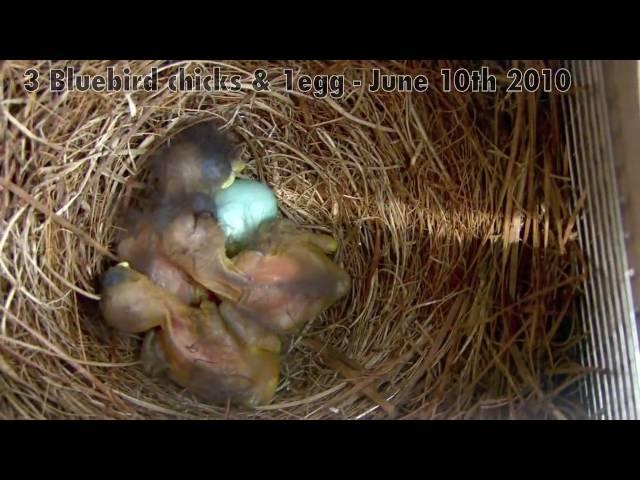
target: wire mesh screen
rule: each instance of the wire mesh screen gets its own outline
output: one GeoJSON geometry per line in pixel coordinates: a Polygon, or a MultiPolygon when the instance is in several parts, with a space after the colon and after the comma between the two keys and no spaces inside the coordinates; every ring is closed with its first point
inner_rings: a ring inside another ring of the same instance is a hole
{"type": "Polygon", "coordinates": [[[586,193],[585,208],[578,225],[581,247],[587,256],[589,267],[579,310],[583,327],[588,334],[588,340],[580,351],[582,362],[596,370],[582,385],[582,397],[591,418],[604,419],[640,419],[640,350],[638,341],[637,322],[634,310],[619,199],[616,181],[615,166],[605,94],[602,62],[596,61],[571,61],[566,63],[573,75],[575,94],[563,97],[563,107],[568,151],[571,158],[571,174],[574,185],[574,201],[586,193]]]}

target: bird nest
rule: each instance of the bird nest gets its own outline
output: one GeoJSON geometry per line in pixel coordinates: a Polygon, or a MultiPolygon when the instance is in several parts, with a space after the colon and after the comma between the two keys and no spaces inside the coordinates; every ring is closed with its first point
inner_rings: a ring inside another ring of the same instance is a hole
{"type": "Polygon", "coordinates": [[[507,64],[490,64],[499,84],[497,93],[442,92],[439,68],[459,66],[448,62],[28,62],[6,61],[0,64],[0,204],[2,221],[0,233],[0,418],[253,418],[282,419],[429,418],[569,418],[583,415],[575,398],[575,385],[586,373],[575,358],[576,347],[583,337],[577,327],[574,304],[585,271],[576,239],[576,217],[579,209],[569,176],[559,97],[557,93],[505,93],[507,64]],[[273,403],[252,409],[202,403],[175,384],[147,377],[140,364],[141,336],[118,332],[104,325],[98,309],[97,277],[116,261],[114,253],[122,212],[142,195],[148,170],[146,155],[184,119],[215,118],[240,140],[247,176],[266,182],[277,194],[282,215],[303,226],[334,235],[340,244],[334,259],[353,277],[350,295],[317,318],[287,344],[282,360],[280,385],[273,403]],[[104,75],[110,66],[144,76],[157,66],[160,88],[155,91],[106,92],[50,91],[48,73],[53,68],[75,67],[75,74],[104,75]],[[214,67],[240,78],[240,91],[171,92],[167,80],[180,71],[211,73],[214,67]],[[374,67],[385,73],[425,75],[431,80],[428,92],[369,92],[365,83],[354,87],[353,79],[369,78],[374,67]],[[340,98],[287,89],[285,68],[293,69],[292,76],[345,74],[345,92],[340,98]],[[271,88],[259,92],[252,83],[255,69],[265,69],[271,88]],[[39,89],[30,93],[25,87],[30,67],[39,72],[39,89]]]}

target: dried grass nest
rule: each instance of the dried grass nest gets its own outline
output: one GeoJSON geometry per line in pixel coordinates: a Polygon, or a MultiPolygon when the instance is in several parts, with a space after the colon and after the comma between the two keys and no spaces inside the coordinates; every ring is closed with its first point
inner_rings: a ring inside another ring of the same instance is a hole
{"type": "MultiPolygon", "coordinates": [[[[563,138],[559,94],[505,94],[507,64],[490,64],[500,86],[498,93],[443,93],[439,87],[440,68],[459,66],[451,62],[30,62],[5,61],[0,64],[0,204],[2,221],[0,235],[0,418],[214,418],[319,419],[400,418],[570,418],[584,415],[575,399],[575,385],[586,374],[575,357],[575,346],[582,339],[575,320],[574,302],[583,279],[583,259],[576,240],[576,216],[579,206],[572,190],[563,138]],[[336,259],[354,278],[350,295],[316,320],[291,342],[283,358],[281,385],[272,404],[253,410],[203,404],[177,386],[148,378],[139,364],[140,337],[117,332],[105,326],[98,311],[97,277],[114,262],[113,253],[121,213],[143,191],[146,172],[145,155],[184,118],[217,118],[242,141],[248,176],[268,182],[280,200],[282,214],[301,225],[334,234],[340,243],[336,259]],[[69,66],[81,74],[104,74],[109,65],[143,75],[158,66],[161,85],[180,68],[241,74],[241,91],[174,93],[165,87],[156,92],[113,93],[48,91],[47,71],[69,66]],[[427,93],[371,93],[350,83],[377,68],[395,74],[426,74],[431,82],[427,93]],[[343,98],[316,98],[310,93],[285,91],[284,67],[298,74],[345,74],[347,79],[343,98]],[[256,67],[267,70],[271,91],[257,93],[250,84],[256,67]],[[30,93],[24,89],[24,71],[30,67],[40,71],[40,90],[30,93]]],[[[538,61],[521,66],[542,67],[538,61]]]]}

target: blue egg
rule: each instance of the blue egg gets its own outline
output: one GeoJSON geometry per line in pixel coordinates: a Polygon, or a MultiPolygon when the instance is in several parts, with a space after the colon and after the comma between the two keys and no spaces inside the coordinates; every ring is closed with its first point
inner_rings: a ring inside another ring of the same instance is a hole
{"type": "Polygon", "coordinates": [[[225,189],[220,190],[215,194],[215,199],[218,221],[225,234],[227,245],[234,249],[243,248],[251,236],[264,221],[276,218],[278,214],[277,200],[273,192],[267,185],[253,180],[237,179],[232,185],[225,189]]]}

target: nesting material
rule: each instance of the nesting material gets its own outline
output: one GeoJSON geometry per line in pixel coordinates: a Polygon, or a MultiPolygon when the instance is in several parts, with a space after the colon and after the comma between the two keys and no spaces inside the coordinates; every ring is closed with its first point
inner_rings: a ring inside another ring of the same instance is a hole
{"type": "MultiPolygon", "coordinates": [[[[455,63],[393,62],[219,62],[128,62],[114,65],[142,75],[157,67],[161,85],[181,67],[240,74],[240,92],[206,93],[143,92],[126,93],[50,92],[47,88],[48,69],[74,65],[80,74],[104,74],[111,62],[5,62],[0,63],[0,212],[3,220],[0,235],[0,417],[9,418],[569,418],[583,415],[574,396],[575,385],[586,373],[576,358],[576,345],[584,338],[578,330],[574,305],[585,270],[575,235],[580,201],[571,187],[558,94],[504,93],[506,65],[491,64],[498,81],[499,93],[443,93],[433,81],[427,93],[372,93],[350,82],[377,67],[384,72],[438,75],[441,67],[457,67],[455,63]],[[175,386],[150,380],[139,363],[140,337],[112,331],[100,320],[96,278],[114,262],[120,216],[142,192],[150,168],[145,159],[151,149],[185,117],[217,119],[244,144],[245,175],[265,182],[274,189],[284,215],[297,223],[338,237],[336,260],[353,277],[350,295],[311,324],[287,348],[276,402],[256,409],[226,408],[205,404],[175,386]],[[345,96],[339,99],[285,91],[284,67],[305,74],[346,73],[345,96]],[[32,66],[40,71],[41,89],[31,94],[24,89],[24,71],[32,66]],[[271,91],[255,92],[251,83],[255,68],[267,70],[271,91]]],[[[533,61],[521,67],[542,67],[533,61]]]]}

